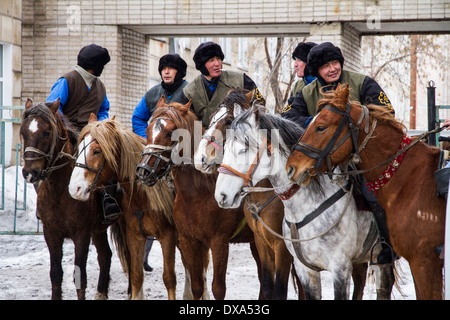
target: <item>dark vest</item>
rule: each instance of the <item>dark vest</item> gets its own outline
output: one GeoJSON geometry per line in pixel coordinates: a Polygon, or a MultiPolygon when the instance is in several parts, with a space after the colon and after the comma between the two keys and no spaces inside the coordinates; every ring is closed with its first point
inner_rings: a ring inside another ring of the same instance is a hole
{"type": "Polygon", "coordinates": [[[230,88],[244,88],[244,74],[236,71],[222,71],[217,87],[211,100],[209,100],[201,75],[197,76],[184,90],[184,94],[188,99],[192,99],[195,114],[202,122],[203,126],[208,127],[209,125],[210,116],[216,111],[226,96],[230,88]]]}
{"type": "MultiPolygon", "coordinates": [[[[307,105],[309,114],[312,116],[316,116],[316,110],[319,100],[323,98],[321,91],[322,86],[318,79],[316,79],[308,85],[303,88],[302,91],[303,97],[307,105]]],[[[346,70],[342,70],[342,78],[340,82],[342,84],[348,83],[350,88],[350,101],[355,100],[359,101],[360,97],[361,89],[365,79],[365,75],[350,71],[346,70]]]]}
{"type": "Polygon", "coordinates": [[[64,114],[68,117],[70,122],[81,130],[87,124],[91,113],[97,114],[100,107],[101,106],[106,94],[106,90],[104,84],[99,79],[95,79],[89,91],[85,82],[81,76],[77,71],[74,70],[62,76],[67,81],[69,92],[68,100],[63,109],[64,114]]]}
{"type": "Polygon", "coordinates": [[[145,93],[145,102],[151,116],[156,108],[157,103],[163,94],[167,104],[174,102],[180,102],[182,97],[183,89],[188,83],[186,80],[176,90],[169,99],[165,91],[160,84],[153,87],[145,93]]]}

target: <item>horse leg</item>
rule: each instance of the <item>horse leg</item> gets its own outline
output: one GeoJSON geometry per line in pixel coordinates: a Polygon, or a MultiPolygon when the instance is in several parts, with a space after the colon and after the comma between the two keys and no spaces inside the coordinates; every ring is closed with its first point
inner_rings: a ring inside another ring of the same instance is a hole
{"type": "Polygon", "coordinates": [[[394,269],[392,265],[388,264],[387,265],[383,265],[375,266],[380,268],[379,277],[377,281],[377,300],[391,300],[391,296],[392,288],[394,284],[395,280],[394,269]]]}
{"type": "Polygon", "coordinates": [[[294,258],[294,264],[296,272],[300,280],[304,293],[306,300],[321,300],[321,282],[320,273],[310,269],[301,263],[298,259],[294,258]]]}
{"type": "Polygon", "coordinates": [[[333,275],[334,299],[337,300],[349,300],[349,294],[350,280],[352,272],[352,266],[349,262],[349,264],[339,264],[334,267],[331,271],[333,275]]]}
{"type": "Polygon", "coordinates": [[[87,276],[86,267],[89,248],[90,240],[90,234],[84,234],[79,236],[79,238],[74,241],[75,251],[75,263],[74,261],[75,268],[73,278],[74,276],[74,282],[76,287],[78,300],[85,300],[85,295],[87,284],[87,276]]]}
{"type": "Polygon", "coordinates": [[[228,260],[229,248],[229,244],[226,240],[222,239],[217,239],[211,243],[211,250],[213,262],[213,275],[212,290],[215,300],[224,300],[226,292],[226,272],[228,260]]]}
{"type": "Polygon", "coordinates": [[[204,291],[204,282],[203,275],[205,255],[209,254],[208,253],[208,249],[203,247],[200,241],[193,239],[188,239],[179,233],[179,249],[184,260],[185,268],[188,272],[189,277],[191,284],[191,291],[193,299],[198,300],[202,298],[204,291]]]}
{"type": "Polygon", "coordinates": [[[108,299],[108,293],[110,277],[110,272],[112,252],[109,245],[107,237],[107,233],[105,229],[105,231],[97,233],[92,233],[92,239],[93,243],[97,250],[97,258],[100,270],[97,288],[97,292],[95,295],[94,299],[99,300],[104,300],[108,299]]]}
{"type": "Polygon", "coordinates": [[[368,265],[367,263],[359,263],[353,265],[352,277],[354,285],[352,300],[362,300],[365,285],[366,281],[368,265]]]}
{"type": "MultiPolygon", "coordinates": [[[[412,259],[408,260],[415,285],[416,297],[419,300],[443,300],[442,275],[442,271],[443,263],[436,254],[436,258],[430,257],[419,257],[416,259],[412,259]]],[[[434,255],[434,252],[430,254],[434,255]]]]}
{"type": "Polygon", "coordinates": [[[145,245],[146,239],[140,235],[136,235],[132,230],[127,227],[127,232],[126,232],[128,248],[130,253],[131,261],[129,272],[129,281],[131,284],[131,300],[143,299],[143,289],[144,273],[143,266],[145,250],[145,245]]]}
{"type": "Polygon", "coordinates": [[[50,258],[50,275],[52,290],[52,300],[62,300],[62,288],[63,272],[61,262],[62,261],[63,249],[62,251],[64,239],[61,237],[49,235],[49,230],[47,233],[44,227],[44,237],[46,241],[49,250],[50,258]]]}
{"type": "Polygon", "coordinates": [[[292,261],[292,257],[287,250],[283,240],[277,240],[274,247],[275,255],[275,278],[274,299],[283,300],[287,299],[288,287],[289,277],[292,261]]]}
{"type": "Polygon", "coordinates": [[[262,277],[262,273],[261,269],[262,269],[261,263],[261,259],[260,257],[254,241],[251,241],[250,244],[250,249],[253,257],[256,263],[258,272],[258,276],[260,283],[259,300],[263,300],[264,299],[263,284],[262,277]]]}
{"type": "Polygon", "coordinates": [[[275,259],[272,248],[256,233],[254,235],[255,243],[260,261],[260,272],[259,276],[262,287],[263,293],[263,299],[270,300],[274,299],[274,279],[275,259]]]}
{"type": "Polygon", "coordinates": [[[176,300],[176,285],[175,262],[175,257],[176,239],[174,234],[169,234],[161,237],[160,241],[163,257],[164,268],[163,269],[163,280],[165,285],[168,292],[168,300],[176,300]]]}

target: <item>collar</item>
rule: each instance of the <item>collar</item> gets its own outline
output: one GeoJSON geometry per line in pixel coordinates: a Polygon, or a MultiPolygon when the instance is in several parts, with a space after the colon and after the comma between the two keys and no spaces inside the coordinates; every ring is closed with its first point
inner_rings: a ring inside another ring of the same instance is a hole
{"type": "Polygon", "coordinates": [[[300,188],[301,187],[297,184],[293,184],[288,190],[280,194],[275,192],[275,193],[281,201],[282,200],[287,200],[291,198],[300,188]]]}
{"type": "MultiPolygon", "coordinates": [[[[385,184],[388,183],[400,165],[405,156],[407,151],[399,155],[393,160],[389,164],[387,169],[375,180],[371,182],[367,182],[365,186],[368,187],[369,191],[373,191],[376,196],[378,192],[385,184]]],[[[398,151],[408,146],[412,142],[411,138],[405,135],[403,138],[401,143],[398,149],[398,151]]]]}
{"type": "Polygon", "coordinates": [[[86,85],[90,88],[92,87],[92,85],[97,78],[96,76],[86,71],[85,69],[78,65],[75,66],[75,71],[76,71],[80,74],[84,81],[86,85]]]}

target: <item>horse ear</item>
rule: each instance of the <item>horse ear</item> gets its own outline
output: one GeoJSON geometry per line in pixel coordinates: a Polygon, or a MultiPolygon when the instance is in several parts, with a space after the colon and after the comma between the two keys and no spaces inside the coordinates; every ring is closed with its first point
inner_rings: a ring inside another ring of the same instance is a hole
{"type": "Polygon", "coordinates": [[[156,108],[160,108],[164,106],[166,104],[165,102],[165,98],[163,94],[158,101],[156,107],[156,108]]]}
{"type": "Polygon", "coordinates": [[[60,104],[60,98],[58,98],[55,102],[51,103],[46,103],[46,106],[49,107],[53,114],[56,114],[57,110],[58,111],[60,104]]]}
{"type": "Polygon", "coordinates": [[[29,98],[28,98],[25,104],[25,109],[28,109],[33,106],[33,101],[29,98]]]}
{"type": "Polygon", "coordinates": [[[97,116],[93,113],[91,113],[89,118],[88,123],[90,123],[96,121],[97,121],[97,116]]]}
{"type": "Polygon", "coordinates": [[[235,103],[234,104],[234,108],[233,113],[235,118],[239,115],[245,111],[243,109],[239,104],[235,103]]]}
{"type": "Polygon", "coordinates": [[[247,101],[251,102],[253,100],[254,92],[255,94],[255,89],[254,89],[250,91],[246,94],[245,95],[247,99],[247,101]]]}
{"type": "Polygon", "coordinates": [[[188,103],[184,105],[180,105],[178,108],[182,116],[185,116],[188,112],[192,103],[192,99],[191,101],[190,99],[188,103]]]}
{"type": "Polygon", "coordinates": [[[336,97],[335,99],[339,100],[341,105],[346,105],[349,101],[349,96],[350,92],[349,85],[345,84],[346,85],[342,85],[339,83],[336,89],[336,97]]]}
{"type": "Polygon", "coordinates": [[[111,120],[115,121],[116,115],[113,115],[111,118],[111,120]]]}

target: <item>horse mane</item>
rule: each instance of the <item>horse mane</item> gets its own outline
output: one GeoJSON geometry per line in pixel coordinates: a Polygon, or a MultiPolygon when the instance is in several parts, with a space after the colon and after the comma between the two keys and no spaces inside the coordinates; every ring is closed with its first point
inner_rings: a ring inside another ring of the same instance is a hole
{"type": "Polygon", "coordinates": [[[40,117],[46,122],[50,124],[52,130],[57,130],[57,132],[66,132],[72,145],[75,146],[77,142],[79,136],[79,132],[77,128],[71,124],[67,117],[58,111],[54,114],[49,107],[49,103],[40,103],[25,110],[22,115],[22,122],[24,122],[30,117],[40,117]]]}
{"type": "Polygon", "coordinates": [[[247,120],[251,114],[255,114],[260,129],[266,130],[267,141],[272,144],[272,129],[278,130],[281,140],[286,145],[280,144],[280,152],[287,157],[290,155],[292,147],[296,144],[304,132],[304,129],[296,123],[290,120],[283,118],[279,115],[267,113],[260,107],[254,106],[237,116],[230,127],[235,130],[240,130],[245,132],[245,126],[249,126],[247,120]]]}
{"type": "Polygon", "coordinates": [[[241,88],[231,88],[228,92],[222,103],[222,105],[224,105],[228,108],[234,109],[234,103],[239,104],[242,108],[247,109],[251,108],[250,102],[247,98],[246,94],[248,94],[249,90],[241,88]]]}
{"type": "MultiPolygon", "coordinates": [[[[135,171],[140,159],[140,155],[146,143],[145,138],[139,136],[122,126],[119,121],[110,119],[103,119],[105,120],[91,122],[82,129],[79,139],[79,143],[90,133],[92,138],[97,140],[102,149],[102,152],[107,162],[118,176],[120,180],[128,180],[130,183],[131,194],[132,194],[136,179],[135,171]]],[[[164,181],[158,181],[158,184],[153,187],[147,187],[140,183],[137,184],[138,192],[145,192],[148,198],[149,206],[156,211],[162,211],[172,222],[172,208],[174,197],[174,193],[164,181]]]]}
{"type": "MultiPolygon", "coordinates": [[[[347,84],[345,85],[338,85],[335,90],[331,90],[326,92],[322,91],[323,98],[319,100],[317,110],[319,110],[326,105],[331,105],[345,112],[345,110],[347,103],[350,103],[352,106],[361,107],[362,104],[358,101],[347,101],[347,93],[350,90],[347,84]]],[[[382,106],[373,104],[368,104],[369,113],[373,118],[377,119],[378,123],[383,123],[388,125],[403,133],[407,130],[406,126],[402,122],[398,121],[388,109],[382,106]]]]}
{"type": "MultiPolygon", "coordinates": [[[[188,131],[191,135],[192,142],[191,147],[192,154],[195,151],[197,146],[194,143],[194,123],[199,120],[196,115],[192,111],[188,110],[183,116],[181,113],[179,107],[184,106],[176,102],[173,102],[168,105],[163,106],[156,109],[152,116],[152,120],[159,117],[167,117],[174,121],[175,126],[179,129],[184,129],[188,131]]],[[[204,187],[208,190],[214,192],[215,188],[215,182],[218,174],[205,174],[195,169],[194,172],[196,173],[192,175],[193,182],[197,188],[204,187]]],[[[192,163],[186,166],[188,166],[193,168],[192,163]]]]}

